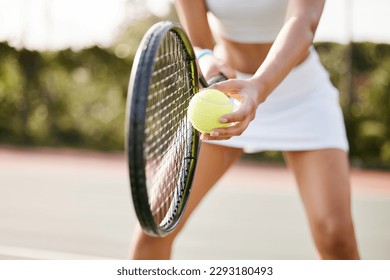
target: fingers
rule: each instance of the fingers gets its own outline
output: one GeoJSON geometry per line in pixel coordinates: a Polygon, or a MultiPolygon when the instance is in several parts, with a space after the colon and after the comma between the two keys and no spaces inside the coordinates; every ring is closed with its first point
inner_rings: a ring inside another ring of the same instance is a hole
{"type": "Polygon", "coordinates": [[[222,73],[224,75],[229,79],[234,79],[236,76],[236,71],[226,63],[223,61],[214,57],[215,56],[204,56],[198,63],[200,67],[201,71],[207,80],[214,76],[218,75],[222,73]]]}
{"type": "Polygon", "coordinates": [[[219,128],[215,129],[209,134],[203,134],[201,139],[208,140],[224,140],[229,139],[234,136],[238,136],[242,134],[249,125],[250,122],[254,119],[258,105],[257,98],[257,92],[254,86],[246,81],[238,80],[228,80],[210,86],[210,88],[216,89],[221,91],[233,98],[239,101],[240,105],[238,109],[232,113],[224,115],[220,118],[220,122],[224,124],[229,124],[229,126],[225,128],[219,128]]]}
{"type": "Polygon", "coordinates": [[[243,130],[244,132],[248,125],[249,124],[243,123],[238,123],[240,124],[233,125],[229,127],[222,129],[217,129],[213,130],[210,134],[202,134],[201,137],[202,140],[227,140],[234,136],[238,136],[242,134],[243,130]]]}
{"type": "Polygon", "coordinates": [[[234,136],[238,136],[242,134],[248,126],[249,122],[244,121],[246,122],[241,122],[237,123],[225,128],[221,128],[215,129],[209,134],[202,134],[201,137],[202,140],[227,140],[234,136]]]}
{"type": "Polygon", "coordinates": [[[220,69],[220,73],[221,73],[227,77],[228,79],[232,79],[236,78],[236,71],[232,68],[231,67],[226,65],[222,65],[220,69]]]}
{"type": "Polygon", "coordinates": [[[225,140],[229,139],[234,136],[238,136],[242,134],[246,129],[249,125],[250,122],[254,119],[257,107],[253,101],[252,103],[250,99],[246,99],[242,104],[240,108],[235,112],[222,116],[220,120],[221,123],[226,123],[231,124],[225,128],[219,128],[215,129],[209,134],[202,134],[202,140],[225,140]]]}
{"type": "Polygon", "coordinates": [[[243,89],[242,82],[238,80],[231,79],[231,80],[224,81],[211,85],[209,88],[215,89],[223,92],[233,98],[241,102],[242,102],[243,96],[241,93],[243,93],[243,89]]]}

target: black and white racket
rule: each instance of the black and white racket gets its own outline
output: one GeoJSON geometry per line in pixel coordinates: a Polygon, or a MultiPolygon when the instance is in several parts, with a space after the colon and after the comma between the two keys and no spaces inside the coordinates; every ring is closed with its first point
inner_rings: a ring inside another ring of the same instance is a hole
{"type": "MultiPolygon", "coordinates": [[[[126,118],[126,149],[129,171],[131,191],[134,206],[137,217],[143,229],[147,234],[157,236],[164,236],[175,228],[183,214],[190,192],[195,170],[199,146],[199,136],[190,123],[187,115],[187,111],[190,100],[199,90],[199,81],[198,70],[194,51],[185,32],[179,24],[166,21],[155,24],[150,28],[143,38],[138,48],[131,71],[127,101],[126,118]]],[[[208,84],[201,78],[203,87],[208,84]]]]}

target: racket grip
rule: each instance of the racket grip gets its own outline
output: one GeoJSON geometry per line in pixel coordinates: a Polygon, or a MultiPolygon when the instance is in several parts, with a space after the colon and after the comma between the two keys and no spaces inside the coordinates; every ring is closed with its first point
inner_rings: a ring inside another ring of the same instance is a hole
{"type": "Polygon", "coordinates": [[[210,78],[210,79],[206,82],[210,85],[220,82],[224,81],[228,79],[223,73],[221,73],[219,74],[214,76],[210,78]]]}
{"type": "Polygon", "coordinates": [[[205,88],[211,85],[219,82],[224,81],[228,79],[224,74],[220,73],[219,74],[212,77],[208,80],[206,81],[204,77],[200,77],[199,81],[203,88],[205,88]]]}

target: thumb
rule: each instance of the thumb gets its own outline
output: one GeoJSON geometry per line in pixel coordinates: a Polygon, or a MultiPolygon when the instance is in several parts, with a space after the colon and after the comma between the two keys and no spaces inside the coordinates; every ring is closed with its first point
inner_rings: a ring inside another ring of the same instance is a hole
{"type": "Polygon", "coordinates": [[[240,92],[242,88],[241,84],[236,80],[230,79],[232,80],[229,80],[217,83],[208,88],[218,90],[226,94],[230,99],[230,101],[233,106],[233,111],[237,111],[241,106],[242,97],[240,93],[240,92]]]}
{"type": "Polygon", "coordinates": [[[242,86],[239,81],[234,79],[230,79],[222,82],[219,82],[210,86],[209,88],[211,89],[215,89],[223,92],[229,96],[234,98],[236,99],[240,99],[239,95],[242,88],[242,86]]]}

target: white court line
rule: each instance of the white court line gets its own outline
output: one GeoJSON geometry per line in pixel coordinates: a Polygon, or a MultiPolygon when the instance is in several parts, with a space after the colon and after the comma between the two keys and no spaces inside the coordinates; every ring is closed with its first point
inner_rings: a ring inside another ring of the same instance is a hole
{"type": "Polygon", "coordinates": [[[19,247],[3,245],[0,245],[0,255],[4,255],[8,257],[14,257],[20,259],[25,259],[48,260],[109,260],[112,258],[105,258],[96,256],[79,254],[62,252],[56,251],[28,248],[19,247]]]}

